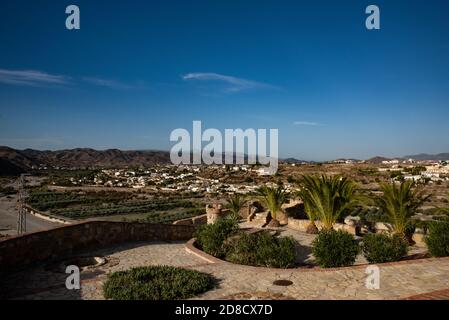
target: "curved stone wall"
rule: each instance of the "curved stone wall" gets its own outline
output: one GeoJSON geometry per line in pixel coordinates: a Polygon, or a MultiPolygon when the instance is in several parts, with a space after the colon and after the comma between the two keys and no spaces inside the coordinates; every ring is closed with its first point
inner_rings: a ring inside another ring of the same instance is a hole
{"type": "Polygon", "coordinates": [[[42,262],[49,259],[63,258],[69,256],[78,251],[89,249],[94,249],[105,246],[127,242],[148,241],[176,241],[191,239],[196,227],[188,225],[153,224],[143,223],[112,222],[100,221],[90,221],[61,227],[45,231],[27,234],[10,238],[4,240],[0,240],[0,273],[18,269],[34,263],[42,262]]]}

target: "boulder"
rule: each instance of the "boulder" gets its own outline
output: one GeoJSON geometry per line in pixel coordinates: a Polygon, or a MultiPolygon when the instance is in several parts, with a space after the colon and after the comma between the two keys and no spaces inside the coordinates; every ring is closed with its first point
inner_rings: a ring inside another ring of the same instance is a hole
{"type": "Polygon", "coordinates": [[[392,228],[391,224],[382,222],[376,222],[374,225],[374,229],[376,233],[389,232],[392,228]]]}
{"type": "Polygon", "coordinates": [[[344,219],[344,223],[347,225],[357,227],[355,226],[360,226],[361,222],[361,218],[358,216],[348,216],[344,219]]]}
{"type": "Polygon", "coordinates": [[[288,223],[288,218],[287,214],[283,211],[278,211],[280,212],[277,212],[276,216],[276,220],[282,225],[287,225],[288,223]]]}
{"type": "Polygon", "coordinates": [[[415,232],[412,237],[412,241],[414,242],[416,246],[422,247],[426,247],[426,244],[424,240],[425,235],[423,233],[419,233],[415,232]]]}
{"type": "Polygon", "coordinates": [[[358,235],[360,232],[360,228],[355,226],[351,226],[346,224],[337,223],[333,225],[334,230],[341,230],[349,233],[353,235],[358,235]]]}

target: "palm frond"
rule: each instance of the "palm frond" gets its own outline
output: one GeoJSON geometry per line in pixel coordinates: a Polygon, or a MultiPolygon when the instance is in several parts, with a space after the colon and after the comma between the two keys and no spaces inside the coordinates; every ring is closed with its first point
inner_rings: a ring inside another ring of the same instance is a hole
{"type": "Polygon", "coordinates": [[[286,193],[283,187],[279,186],[275,187],[262,186],[257,190],[257,194],[262,201],[270,212],[273,219],[276,220],[277,214],[278,212],[282,211],[282,205],[286,202],[288,198],[286,193]]]}
{"type": "Polygon", "coordinates": [[[306,212],[310,220],[320,219],[326,229],[331,229],[333,225],[338,219],[352,208],[358,205],[362,205],[364,201],[363,197],[357,193],[358,189],[357,185],[353,181],[341,176],[333,176],[329,177],[324,175],[318,176],[306,175],[302,177],[301,188],[296,194],[303,200],[306,212]]]}
{"type": "Polygon", "coordinates": [[[398,184],[396,183],[387,183],[381,184],[381,191],[383,192],[382,196],[376,198],[375,201],[376,205],[387,215],[393,228],[393,232],[399,234],[404,235],[408,224],[411,218],[422,204],[429,199],[431,195],[427,195],[423,190],[415,187],[414,181],[410,180],[398,184]]]}
{"type": "Polygon", "coordinates": [[[247,201],[246,197],[237,193],[234,194],[227,198],[226,208],[230,210],[234,217],[238,217],[241,210],[245,205],[247,201]]]}

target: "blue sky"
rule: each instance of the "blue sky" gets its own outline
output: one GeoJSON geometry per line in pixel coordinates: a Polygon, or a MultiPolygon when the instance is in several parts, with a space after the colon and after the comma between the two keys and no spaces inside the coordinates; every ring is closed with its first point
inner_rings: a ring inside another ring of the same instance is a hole
{"type": "Polygon", "coordinates": [[[191,130],[193,120],[201,120],[204,128],[279,128],[279,156],[313,160],[324,160],[342,157],[368,158],[375,155],[398,156],[423,152],[434,153],[449,152],[449,2],[444,0],[418,1],[252,1],[248,0],[142,1],[50,1],[1,0],[0,8],[0,144],[18,148],[57,149],[79,147],[134,149],[168,149],[174,144],[169,141],[170,132],[177,127],[191,130]],[[65,6],[76,3],[81,9],[81,30],[65,30],[65,6]],[[379,5],[381,12],[381,30],[369,31],[365,28],[365,7],[371,4],[379,5]]]}

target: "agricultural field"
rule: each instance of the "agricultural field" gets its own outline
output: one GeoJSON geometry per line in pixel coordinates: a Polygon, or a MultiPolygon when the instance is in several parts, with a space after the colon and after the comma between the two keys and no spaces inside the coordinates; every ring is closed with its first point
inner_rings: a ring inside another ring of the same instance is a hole
{"type": "Polygon", "coordinates": [[[28,205],[38,210],[54,216],[77,220],[89,219],[93,218],[102,220],[139,221],[158,223],[170,223],[177,220],[198,215],[205,213],[204,204],[196,199],[182,198],[184,197],[151,196],[134,192],[116,191],[79,191],[75,190],[71,191],[53,191],[46,189],[39,188],[32,191],[27,201],[28,205]]]}

